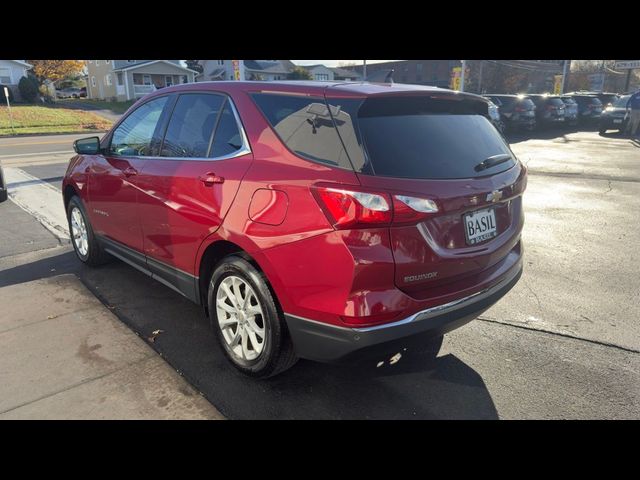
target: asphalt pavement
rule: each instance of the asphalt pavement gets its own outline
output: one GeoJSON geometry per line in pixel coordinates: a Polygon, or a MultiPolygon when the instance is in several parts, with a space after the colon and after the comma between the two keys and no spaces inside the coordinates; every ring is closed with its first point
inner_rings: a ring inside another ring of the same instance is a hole
{"type": "MultiPolygon", "coordinates": [[[[95,270],[78,263],[69,245],[10,201],[0,205],[0,220],[14,224],[13,238],[0,228],[0,288],[64,273],[74,273],[120,320],[145,339],[158,328],[164,331],[150,346],[227,417],[234,419],[265,418],[407,418],[640,418],[640,297],[640,258],[637,251],[640,174],[640,144],[615,135],[599,136],[596,132],[545,133],[537,138],[512,137],[512,148],[530,170],[525,202],[525,271],[517,287],[478,320],[446,336],[444,346],[433,370],[406,356],[392,367],[337,367],[302,361],[285,374],[266,381],[248,380],[227,365],[199,308],[169,289],[117,261],[95,270]],[[26,242],[33,240],[33,245],[16,242],[21,232],[26,242]]],[[[12,156],[30,153],[27,145],[2,146],[7,139],[0,141],[0,160],[55,188],[71,154],[12,156]]]]}

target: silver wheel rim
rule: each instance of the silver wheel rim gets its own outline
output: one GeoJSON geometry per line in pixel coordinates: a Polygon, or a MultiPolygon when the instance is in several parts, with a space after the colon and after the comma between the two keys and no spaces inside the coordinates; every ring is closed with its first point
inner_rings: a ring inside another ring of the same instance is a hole
{"type": "Polygon", "coordinates": [[[85,221],[78,207],[73,207],[71,214],[71,223],[72,235],[76,249],[82,256],[86,256],[88,252],[88,238],[85,221]]]}
{"type": "Polygon", "coordinates": [[[240,277],[234,276],[228,276],[222,280],[218,287],[216,297],[216,307],[218,323],[225,341],[233,355],[240,360],[254,360],[259,357],[265,346],[265,325],[263,312],[259,301],[252,287],[240,277]]]}

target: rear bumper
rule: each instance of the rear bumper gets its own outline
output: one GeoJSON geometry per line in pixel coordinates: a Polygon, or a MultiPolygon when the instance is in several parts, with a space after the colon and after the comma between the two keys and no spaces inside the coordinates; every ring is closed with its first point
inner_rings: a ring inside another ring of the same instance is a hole
{"type": "Polygon", "coordinates": [[[335,326],[296,316],[284,314],[298,357],[323,362],[340,363],[361,360],[388,354],[393,354],[420,343],[431,337],[442,335],[463,325],[474,319],[488,309],[507,293],[518,281],[522,273],[522,255],[519,260],[502,278],[497,284],[474,294],[449,303],[424,310],[399,321],[374,327],[360,328],[348,328],[335,326]]]}

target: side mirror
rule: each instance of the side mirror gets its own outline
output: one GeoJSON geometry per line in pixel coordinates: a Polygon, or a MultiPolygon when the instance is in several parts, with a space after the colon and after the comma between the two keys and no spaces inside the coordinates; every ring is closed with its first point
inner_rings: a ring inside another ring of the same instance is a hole
{"type": "Polygon", "coordinates": [[[76,140],[73,145],[74,151],[79,154],[95,155],[100,152],[100,142],[99,137],[90,137],[76,140]]]}

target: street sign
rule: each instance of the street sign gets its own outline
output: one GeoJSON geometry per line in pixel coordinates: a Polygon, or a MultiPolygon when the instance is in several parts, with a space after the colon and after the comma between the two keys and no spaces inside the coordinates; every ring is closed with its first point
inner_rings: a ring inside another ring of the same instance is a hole
{"type": "Polygon", "coordinates": [[[461,82],[461,76],[462,68],[460,67],[454,67],[452,70],[451,83],[450,81],[451,89],[455,90],[459,91],[460,90],[461,82]]]}
{"type": "Polygon", "coordinates": [[[640,68],[640,60],[619,60],[621,61],[616,61],[615,65],[615,69],[633,69],[640,68]]]}

